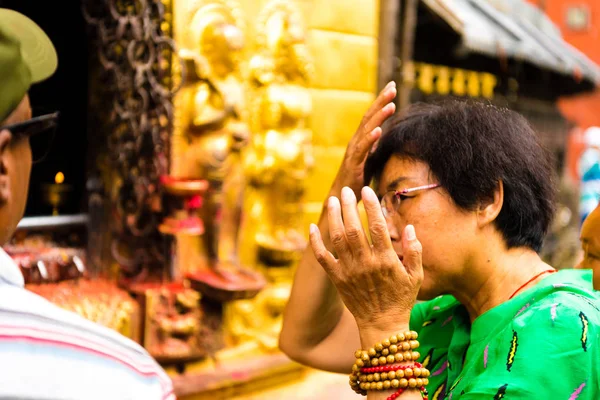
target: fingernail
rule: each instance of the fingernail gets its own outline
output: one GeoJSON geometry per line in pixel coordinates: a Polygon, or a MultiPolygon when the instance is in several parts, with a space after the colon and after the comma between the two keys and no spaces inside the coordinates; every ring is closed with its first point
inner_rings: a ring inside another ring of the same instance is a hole
{"type": "Polygon", "coordinates": [[[371,131],[371,135],[374,139],[375,138],[381,135],[381,131],[382,131],[380,127],[378,127],[371,131]]]}
{"type": "Polygon", "coordinates": [[[411,241],[416,239],[416,235],[415,230],[413,225],[408,225],[406,228],[405,232],[406,232],[407,239],[411,241]]]}
{"type": "Polygon", "coordinates": [[[383,108],[387,111],[393,111],[395,109],[395,105],[394,103],[390,103],[388,104],[383,108]]]}
{"type": "Polygon", "coordinates": [[[395,81],[390,81],[386,86],[386,88],[395,87],[396,85],[395,81]]]}
{"type": "Polygon", "coordinates": [[[372,147],[370,151],[370,154],[373,154],[377,149],[379,142],[379,140],[376,140],[372,147]]]}
{"type": "Polygon", "coordinates": [[[372,196],[373,193],[371,188],[367,186],[364,186],[361,191],[362,198],[365,199],[371,200],[373,199],[372,196]]]}
{"type": "Polygon", "coordinates": [[[336,198],[333,196],[331,196],[328,201],[328,207],[335,207],[336,205],[336,198]]]}
{"type": "Polygon", "coordinates": [[[311,223],[310,226],[309,230],[311,235],[316,233],[317,231],[317,226],[315,224],[311,223]]]}
{"type": "Polygon", "coordinates": [[[353,190],[348,187],[343,187],[341,194],[342,195],[342,199],[346,202],[352,202],[355,197],[353,190]]]}

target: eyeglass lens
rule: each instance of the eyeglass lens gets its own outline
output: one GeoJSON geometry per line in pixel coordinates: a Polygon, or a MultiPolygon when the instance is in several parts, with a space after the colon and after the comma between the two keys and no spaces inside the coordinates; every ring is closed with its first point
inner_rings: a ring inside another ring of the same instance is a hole
{"type": "Polygon", "coordinates": [[[46,128],[43,132],[30,136],[30,144],[32,151],[32,157],[33,163],[39,163],[43,162],[51,151],[56,131],[56,126],[46,127],[46,128]]]}

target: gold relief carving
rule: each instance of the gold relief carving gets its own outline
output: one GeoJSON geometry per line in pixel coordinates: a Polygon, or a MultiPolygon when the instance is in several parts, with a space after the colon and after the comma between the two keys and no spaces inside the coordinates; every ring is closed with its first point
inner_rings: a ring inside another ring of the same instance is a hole
{"type": "Polygon", "coordinates": [[[188,138],[190,143],[186,160],[188,171],[183,175],[205,179],[222,181],[226,173],[225,160],[232,150],[237,150],[247,140],[248,130],[244,116],[244,87],[240,71],[245,43],[243,19],[237,3],[230,1],[209,0],[191,2],[188,20],[188,28],[182,40],[183,44],[180,54],[185,66],[185,84],[178,103],[182,116],[178,126],[188,138]]]}
{"type": "Polygon", "coordinates": [[[267,272],[270,283],[253,299],[236,301],[227,305],[224,322],[229,339],[234,346],[249,342],[257,342],[261,350],[269,352],[278,351],[278,339],[281,329],[284,309],[290,294],[292,278],[289,269],[273,268],[267,272]]]}
{"type": "MultiPolygon", "coordinates": [[[[309,176],[310,185],[308,185],[305,197],[305,201],[318,203],[322,206],[324,196],[326,196],[330,187],[334,180],[337,172],[337,168],[314,168],[309,176]],[[318,181],[320,185],[315,184],[318,181]]],[[[338,166],[341,164],[346,148],[345,146],[314,146],[313,150],[315,165],[324,166],[338,166]]],[[[311,222],[317,223],[317,220],[312,220],[311,222]]],[[[308,225],[304,224],[306,230],[308,225]]]]}
{"type": "Polygon", "coordinates": [[[303,200],[308,172],[313,164],[312,151],[312,133],[308,126],[308,121],[312,108],[311,96],[308,87],[312,72],[312,65],[305,42],[305,33],[300,14],[290,1],[275,0],[267,4],[257,18],[256,41],[256,54],[250,61],[250,90],[252,139],[244,158],[245,171],[250,183],[256,190],[258,204],[254,208],[259,211],[257,231],[255,239],[260,251],[273,262],[288,263],[305,245],[305,236],[302,231],[303,200]]]}
{"type": "MultiPolygon", "coordinates": [[[[176,131],[173,137],[183,137],[188,140],[186,145],[179,142],[180,159],[171,173],[181,180],[204,180],[208,182],[208,189],[204,194],[198,211],[203,223],[204,232],[198,246],[198,265],[186,266],[186,277],[192,281],[192,287],[202,291],[205,296],[225,301],[231,298],[253,297],[264,284],[264,279],[253,272],[242,268],[238,261],[238,237],[241,214],[241,201],[245,184],[240,157],[241,150],[248,143],[249,131],[245,101],[245,84],[242,75],[245,47],[245,26],[241,10],[236,2],[227,0],[191,1],[182,20],[186,27],[180,36],[180,56],[184,66],[183,85],[176,100],[176,131]]],[[[179,253],[190,253],[181,247],[193,245],[195,241],[185,241],[178,247],[179,253]]]]}

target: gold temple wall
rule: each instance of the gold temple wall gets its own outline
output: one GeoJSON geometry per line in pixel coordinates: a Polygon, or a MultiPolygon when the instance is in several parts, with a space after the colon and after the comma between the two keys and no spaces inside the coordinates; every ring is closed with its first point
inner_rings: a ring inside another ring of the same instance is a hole
{"type": "Polygon", "coordinates": [[[313,137],[315,163],[313,167],[306,197],[306,227],[311,222],[316,222],[320,213],[323,202],[340,164],[347,144],[359,123],[362,116],[374,98],[377,82],[377,64],[379,0],[297,0],[303,11],[308,32],[308,42],[315,68],[315,74],[311,87],[313,110],[310,121],[313,137]]]}
{"type": "MultiPolygon", "coordinates": [[[[313,132],[314,167],[311,172],[306,195],[305,224],[307,232],[309,222],[317,222],[323,202],[340,164],[347,144],[359,123],[362,116],[374,98],[377,84],[379,4],[378,0],[291,0],[302,13],[307,31],[307,41],[311,54],[315,71],[310,90],[312,95],[313,109],[309,124],[313,132]]],[[[253,41],[256,17],[269,0],[237,0],[245,16],[247,60],[255,49],[253,41]]],[[[185,12],[193,0],[173,0],[174,18],[174,38],[179,42],[185,28],[185,12]]],[[[175,135],[172,140],[172,173],[177,174],[182,153],[186,147],[185,138],[175,135]]],[[[242,260],[250,263],[252,250],[248,248],[248,238],[252,237],[251,227],[255,224],[251,221],[242,232],[242,260]]],[[[246,201],[247,218],[252,219],[251,212],[246,201]]],[[[190,261],[189,257],[182,251],[179,256],[190,261]]]]}

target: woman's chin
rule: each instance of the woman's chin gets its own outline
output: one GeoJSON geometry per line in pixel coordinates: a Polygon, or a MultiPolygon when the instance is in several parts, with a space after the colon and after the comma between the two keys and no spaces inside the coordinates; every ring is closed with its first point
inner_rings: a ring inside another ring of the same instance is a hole
{"type": "Polygon", "coordinates": [[[420,301],[426,301],[431,300],[441,295],[442,293],[434,288],[428,286],[424,284],[423,284],[420,289],[417,295],[417,300],[420,301]]]}

